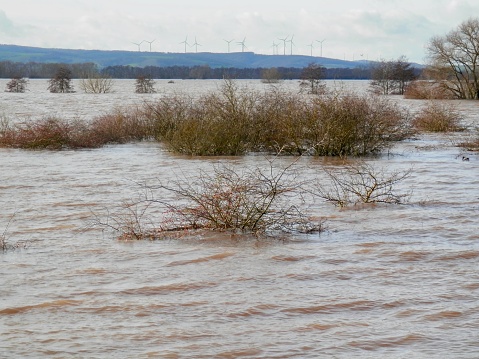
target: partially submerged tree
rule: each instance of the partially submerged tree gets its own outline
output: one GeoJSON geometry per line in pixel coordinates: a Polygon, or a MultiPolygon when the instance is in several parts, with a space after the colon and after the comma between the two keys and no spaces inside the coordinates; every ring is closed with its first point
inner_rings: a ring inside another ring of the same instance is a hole
{"type": "Polygon", "coordinates": [[[84,78],[80,82],[80,88],[86,93],[98,94],[101,93],[109,93],[112,91],[113,83],[113,79],[107,75],[101,75],[97,73],[90,73],[84,78]]]}
{"type": "Polygon", "coordinates": [[[411,64],[407,61],[406,57],[402,56],[396,60],[386,61],[384,59],[372,66],[371,73],[372,79],[370,83],[373,92],[384,95],[395,94],[403,95],[408,84],[416,78],[415,71],[411,64]]]}
{"type": "Polygon", "coordinates": [[[281,79],[281,75],[277,68],[269,68],[263,70],[261,76],[261,81],[264,83],[278,83],[281,79]]]}
{"type": "Polygon", "coordinates": [[[139,76],[136,80],[135,87],[135,92],[138,93],[155,93],[156,91],[154,87],[155,83],[155,82],[151,77],[141,75],[143,76],[139,76]]]}
{"type": "Polygon", "coordinates": [[[431,39],[427,46],[427,51],[430,62],[430,70],[434,75],[434,79],[443,87],[457,98],[462,99],[479,99],[479,18],[471,18],[461,23],[456,29],[451,31],[444,36],[436,36],[431,39]]]}
{"type": "Polygon", "coordinates": [[[320,94],[324,92],[325,84],[323,83],[324,71],[323,66],[322,68],[319,64],[311,63],[303,69],[301,77],[302,81],[301,85],[306,89],[308,93],[313,94],[320,94]]]}
{"type": "Polygon", "coordinates": [[[26,90],[26,88],[28,81],[27,79],[20,77],[13,77],[6,85],[6,87],[5,92],[24,93],[26,90]]]}
{"type": "Polygon", "coordinates": [[[69,93],[74,92],[72,83],[71,82],[72,78],[72,74],[71,70],[67,68],[62,66],[57,71],[53,77],[49,80],[49,84],[48,89],[51,93],[69,93]]]}

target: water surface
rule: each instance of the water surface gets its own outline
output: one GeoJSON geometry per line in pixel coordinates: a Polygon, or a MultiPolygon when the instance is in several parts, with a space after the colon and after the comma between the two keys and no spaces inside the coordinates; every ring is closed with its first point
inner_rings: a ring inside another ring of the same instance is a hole
{"type": "MultiPolygon", "coordinates": [[[[11,358],[212,358],[477,358],[479,351],[479,196],[478,157],[455,146],[462,134],[424,135],[397,145],[382,156],[367,161],[391,171],[413,169],[411,176],[400,184],[400,190],[413,191],[406,205],[358,206],[341,210],[318,199],[307,204],[308,214],[325,220],[326,232],[265,240],[219,233],[202,233],[179,240],[123,242],[115,240],[110,233],[88,226],[94,214],[104,215],[142,193],[136,182],[153,183],[196,172],[222,162],[231,162],[238,166],[263,166],[267,163],[261,155],[238,158],[191,158],[169,154],[159,144],[143,143],[109,146],[93,150],[51,152],[0,149],[0,232],[9,224],[6,235],[10,242],[27,241],[28,247],[0,255],[1,281],[0,312],[0,357],[11,358]],[[460,160],[466,154],[471,161],[460,160]]],[[[218,81],[158,81],[159,94],[134,95],[134,81],[116,81],[115,94],[48,94],[46,80],[31,80],[28,94],[0,94],[0,111],[13,120],[51,115],[88,119],[122,105],[134,105],[174,91],[199,92],[219,87],[218,81]]],[[[340,166],[339,160],[306,158],[299,164],[304,178],[320,177],[321,165],[340,166]]],[[[459,101],[455,103],[464,114],[467,126],[479,125],[477,102],[459,101]]],[[[393,99],[414,111],[425,102],[393,99]]],[[[347,87],[364,89],[366,82],[346,82],[347,87]]],[[[295,90],[298,82],[291,81],[282,85],[295,90]]],[[[260,81],[248,81],[248,86],[262,88],[260,81]]],[[[279,163],[288,164],[291,158],[280,158],[279,163]]]]}

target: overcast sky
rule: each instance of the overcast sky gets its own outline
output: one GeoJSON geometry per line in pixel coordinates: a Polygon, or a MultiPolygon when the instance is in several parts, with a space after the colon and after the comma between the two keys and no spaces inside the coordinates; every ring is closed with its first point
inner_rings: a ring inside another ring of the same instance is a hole
{"type": "MultiPolygon", "coordinates": [[[[42,47],[139,51],[136,44],[144,40],[151,41],[151,50],[162,52],[185,52],[184,42],[186,38],[191,45],[196,42],[199,46],[188,46],[186,51],[227,52],[229,40],[230,51],[242,51],[242,46],[238,42],[245,40],[245,50],[265,54],[291,54],[291,43],[285,43],[279,38],[293,38],[293,54],[312,55],[320,56],[322,43],[322,56],[349,60],[370,59],[395,59],[404,54],[410,61],[423,63],[425,59],[425,45],[432,36],[443,35],[471,16],[479,16],[479,1],[475,0],[268,0],[171,0],[17,0],[13,1],[2,0],[0,4],[0,43],[42,47]]],[[[150,43],[142,42],[140,51],[150,51],[150,43]]]]}

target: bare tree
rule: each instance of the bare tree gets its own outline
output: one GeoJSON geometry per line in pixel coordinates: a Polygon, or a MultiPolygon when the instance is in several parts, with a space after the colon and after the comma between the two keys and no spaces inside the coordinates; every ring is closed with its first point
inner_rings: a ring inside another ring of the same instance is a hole
{"type": "Polygon", "coordinates": [[[71,70],[67,68],[62,66],[57,71],[53,77],[49,80],[49,84],[48,89],[51,93],[69,93],[74,92],[73,87],[71,83],[72,78],[72,74],[71,70]]]}
{"type": "Polygon", "coordinates": [[[384,59],[372,66],[371,73],[372,79],[370,83],[370,87],[374,93],[385,95],[394,94],[398,94],[403,95],[408,84],[416,78],[414,69],[403,55],[396,60],[386,61],[384,59]]]}
{"type": "Polygon", "coordinates": [[[86,93],[92,93],[96,94],[101,93],[111,93],[113,85],[113,81],[111,77],[99,75],[98,73],[91,73],[85,78],[80,81],[80,88],[86,93]]]}
{"type": "Polygon", "coordinates": [[[455,98],[466,99],[479,99],[479,18],[471,18],[461,23],[456,29],[451,31],[444,36],[436,36],[431,39],[427,46],[427,50],[431,68],[430,71],[435,74],[435,79],[448,91],[454,94],[455,98]]]}

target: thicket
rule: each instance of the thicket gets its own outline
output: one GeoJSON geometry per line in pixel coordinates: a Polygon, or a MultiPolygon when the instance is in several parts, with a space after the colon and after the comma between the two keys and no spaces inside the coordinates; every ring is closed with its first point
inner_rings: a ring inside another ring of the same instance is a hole
{"type": "Polygon", "coordinates": [[[156,138],[165,144],[171,151],[191,155],[239,155],[249,152],[285,153],[294,155],[309,154],[316,155],[345,156],[350,155],[361,156],[379,152],[395,141],[403,139],[409,135],[408,112],[382,97],[371,97],[347,93],[332,93],[321,96],[305,96],[275,89],[271,89],[263,93],[245,88],[239,88],[235,82],[226,81],[220,90],[195,99],[185,95],[166,96],[154,103],[145,104],[145,115],[152,124],[156,138]]]}
{"type": "Polygon", "coordinates": [[[54,117],[47,117],[37,120],[30,120],[14,123],[5,118],[0,121],[0,146],[35,150],[40,149],[58,150],[67,149],[97,148],[110,143],[123,143],[143,140],[151,137],[150,129],[143,116],[137,110],[125,111],[118,110],[115,112],[101,116],[88,123],[79,119],[67,120],[54,117]]]}

